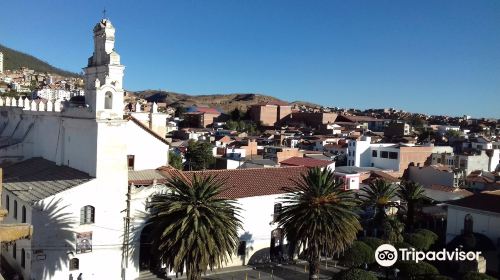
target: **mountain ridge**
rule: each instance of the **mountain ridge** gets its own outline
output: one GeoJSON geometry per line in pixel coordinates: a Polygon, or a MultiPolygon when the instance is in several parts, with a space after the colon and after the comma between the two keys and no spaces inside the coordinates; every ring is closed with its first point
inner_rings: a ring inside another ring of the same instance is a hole
{"type": "Polygon", "coordinates": [[[165,103],[169,106],[175,107],[179,106],[183,107],[198,106],[205,106],[218,108],[226,112],[232,111],[236,108],[245,110],[249,107],[256,104],[268,102],[284,102],[292,105],[297,104],[303,104],[300,101],[288,102],[275,97],[258,93],[251,93],[205,94],[195,95],[159,90],[144,90],[142,91],[128,92],[132,93],[134,97],[142,98],[149,102],[165,103]]]}
{"type": "Polygon", "coordinates": [[[19,51],[10,48],[0,44],[0,52],[2,52],[4,56],[4,70],[16,70],[22,67],[24,67],[35,70],[36,72],[56,74],[65,77],[78,77],[79,74],[64,70],[56,67],[32,55],[19,51]]]}

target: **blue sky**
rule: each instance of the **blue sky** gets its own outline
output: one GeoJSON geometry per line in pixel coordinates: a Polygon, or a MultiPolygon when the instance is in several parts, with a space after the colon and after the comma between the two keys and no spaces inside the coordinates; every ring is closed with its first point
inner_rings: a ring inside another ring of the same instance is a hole
{"type": "Polygon", "coordinates": [[[79,72],[92,52],[92,27],[102,16],[102,9],[106,7],[108,16],[117,29],[116,48],[126,68],[124,86],[129,90],[160,89],[191,94],[249,92],[267,94],[289,101],[302,100],[333,106],[364,109],[394,107],[413,112],[457,115],[468,114],[481,117],[500,117],[500,1],[494,0],[405,1],[401,0],[327,1],[258,0],[94,1],[39,0],[35,1],[3,1],[0,22],[0,44],[32,54],[60,68],[79,72]]]}

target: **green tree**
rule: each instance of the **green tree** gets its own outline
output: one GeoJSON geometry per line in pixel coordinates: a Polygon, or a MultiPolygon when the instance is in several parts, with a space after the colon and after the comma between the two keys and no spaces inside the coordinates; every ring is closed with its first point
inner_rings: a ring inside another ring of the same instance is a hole
{"type": "Polygon", "coordinates": [[[356,268],[345,270],[344,270],[334,275],[332,279],[337,280],[377,280],[377,277],[371,272],[356,268]]]}
{"type": "Polygon", "coordinates": [[[169,151],[168,160],[169,158],[169,165],[177,169],[181,170],[183,169],[182,156],[178,154],[173,151],[169,151]]]}
{"type": "Polygon", "coordinates": [[[365,192],[360,195],[361,198],[364,198],[365,204],[374,208],[375,212],[374,220],[376,224],[383,225],[383,223],[387,217],[387,211],[390,207],[394,207],[395,203],[392,201],[396,194],[397,190],[393,184],[381,179],[376,179],[370,183],[368,187],[365,192]]]}
{"type": "Polygon", "coordinates": [[[187,166],[188,166],[190,170],[204,170],[206,169],[215,162],[215,158],[214,158],[212,149],[214,149],[210,143],[202,141],[198,141],[190,140],[188,143],[186,155],[187,166]]]}
{"type": "Polygon", "coordinates": [[[375,261],[374,256],[374,250],[368,245],[362,241],[354,241],[352,245],[344,254],[342,259],[342,263],[349,267],[360,267],[366,264],[371,264],[375,261]]]}
{"type": "Polygon", "coordinates": [[[230,116],[231,120],[235,121],[239,121],[244,119],[246,113],[242,111],[238,108],[236,108],[230,112],[230,116]]]}
{"type": "Polygon", "coordinates": [[[397,194],[402,200],[406,202],[406,225],[408,229],[412,229],[415,221],[415,217],[416,209],[418,205],[422,200],[426,198],[425,191],[423,187],[419,184],[411,181],[405,181],[401,183],[401,184],[398,190],[397,194]]]}
{"type": "Polygon", "coordinates": [[[175,106],[175,117],[182,117],[182,115],[186,112],[186,108],[181,106],[177,106],[176,108],[175,106]]]}
{"type": "Polygon", "coordinates": [[[421,229],[413,233],[411,233],[405,236],[405,241],[411,245],[413,247],[418,250],[422,250],[425,251],[429,250],[432,245],[437,241],[438,237],[438,236],[433,232],[429,230],[421,229]]]}
{"type": "Polygon", "coordinates": [[[418,263],[411,261],[398,261],[395,266],[400,270],[399,275],[402,279],[430,279],[432,276],[439,275],[439,271],[432,265],[426,262],[418,262],[418,263]]]}
{"type": "Polygon", "coordinates": [[[153,241],[152,248],[157,248],[151,253],[169,267],[170,271],[182,274],[185,268],[188,280],[199,280],[204,272],[221,266],[229,260],[239,244],[238,229],[242,227],[239,218],[239,209],[234,200],[221,198],[221,191],[224,186],[224,181],[212,176],[201,178],[195,175],[191,181],[175,177],[169,180],[166,185],[173,193],[153,195],[149,208],[152,215],[149,220],[152,230],[153,241]]]}
{"type": "Polygon", "coordinates": [[[362,240],[362,241],[372,248],[374,251],[381,245],[385,244],[386,242],[383,240],[378,238],[372,237],[367,237],[362,240]]]}
{"type": "Polygon", "coordinates": [[[392,218],[386,218],[384,221],[382,226],[384,234],[383,235],[383,239],[387,240],[388,242],[392,244],[396,244],[403,241],[404,240],[403,235],[404,228],[404,224],[399,221],[398,219],[394,218],[390,217],[392,218]]]}
{"type": "Polygon", "coordinates": [[[446,131],[446,137],[449,138],[454,137],[452,138],[457,138],[461,136],[462,136],[462,132],[461,131],[453,130],[450,130],[446,131]]]}
{"type": "Polygon", "coordinates": [[[287,194],[283,196],[283,208],[277,219],[277,224],[284,230],[286,237],[299,247],[306,248],[304,254],[309,264],[309,279],[318,279],[320,266],[320,251],[329,254],[343,251],[349,248],[361,227],[357,215],[354,211],[357,205],[357,201],[351,191],[345,191],[341,182],[335,179],[333,172],[325,168],[322,172],[318,167],[308,170],[307,174],[303,174],[301,180],[295,181],[295,186],[283,188],[287,194]]]}

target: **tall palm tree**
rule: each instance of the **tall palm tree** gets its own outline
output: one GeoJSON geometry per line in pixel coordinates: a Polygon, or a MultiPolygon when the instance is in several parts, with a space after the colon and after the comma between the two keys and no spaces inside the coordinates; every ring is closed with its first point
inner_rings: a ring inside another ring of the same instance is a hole
{"type": "Polygon", "coordinates": [[[425,191],[421,184],[411,181],[405,181],[401,183],[397,194],[400,198],[406,202],[406,224],[408,228],[412,228],[414,224],[416,208],[419,202],[425,198],[426,198],[425,191]]]}
{"type": "Polygon", "coordinates": [[[377,179],[370,182],[368,187],[365,192],[360,194],[360,197],[364,199],[366,205],[374,207],[375,213],[374,219],[376,224],[381,225],[383,224],[387,217],[387,213],[386,210],[390,207],[395,206],[395,203],[391,200],[396,196],[397,188],[393,184],[386,181],[382,179],[377,179]]]}
{"type": "Polygon", "coordinates": [[[170,271],[182,274],[185,268],[188,280],[199,280],[208,267],[211,270],[226,263],[235,251],[239,243],[238,230],[242,226],[238,214],[240,209],[236,206],[234,200],[221,198],[221,191],[225,182],[212,175],[204,178],[195,175],[191,181],[177,177],[169,180],[166,185],[172,192],[153,196],[149,208],[152,214],[149,221],[153,228],[152,232],[153,238],[152,247],[160,260],[169,267],[170,271]]]}
{"type": "Polygon", "coordinates": [[[304,252],[309,263],[309,279],[319,279],[320,252],[332,253],[343,251],[351,245],[361,227],[357,215],[353,210],[357,205],[357,201],[351,191],[344,191],[342,182],[336,180],[332,172],[325,168],[322,172],[319,168],[314,168],[303,174],[301,180],[294,182],[296,186],[284,188],[286,195],[282,196],[283,206],[281,213],[277,216],[277,222],[289,239],[300,247],[305,248],[304,252]]]}

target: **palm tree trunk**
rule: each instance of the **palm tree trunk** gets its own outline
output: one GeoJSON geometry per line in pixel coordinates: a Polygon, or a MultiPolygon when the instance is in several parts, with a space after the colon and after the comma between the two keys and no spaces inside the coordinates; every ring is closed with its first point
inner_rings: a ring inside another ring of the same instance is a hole
{"type": "Polygon", "coordinates": [[[413,231],[414,224],[415,206],[413,202],[408,201],[407,204],[408,209],[407,210],[407,228],[409,231],[413,231]]]}
{"type": "Polygon", "coordinates": [[[320,261],[319,250],[317,246],[313,246],[315,247],[310,249],[312,250],[309,262],[309,280],[315,280],[319,279],[320,267],[320,261]]]}
{"type": "Polygon", "coordinates": [[[200,280],[202,279],[202,275],[201,271],[198,271],[197,267],[196,269],[196,265],[194,265],[190,267],[190,268],[187,272],[187,280],[200,280]]]}

